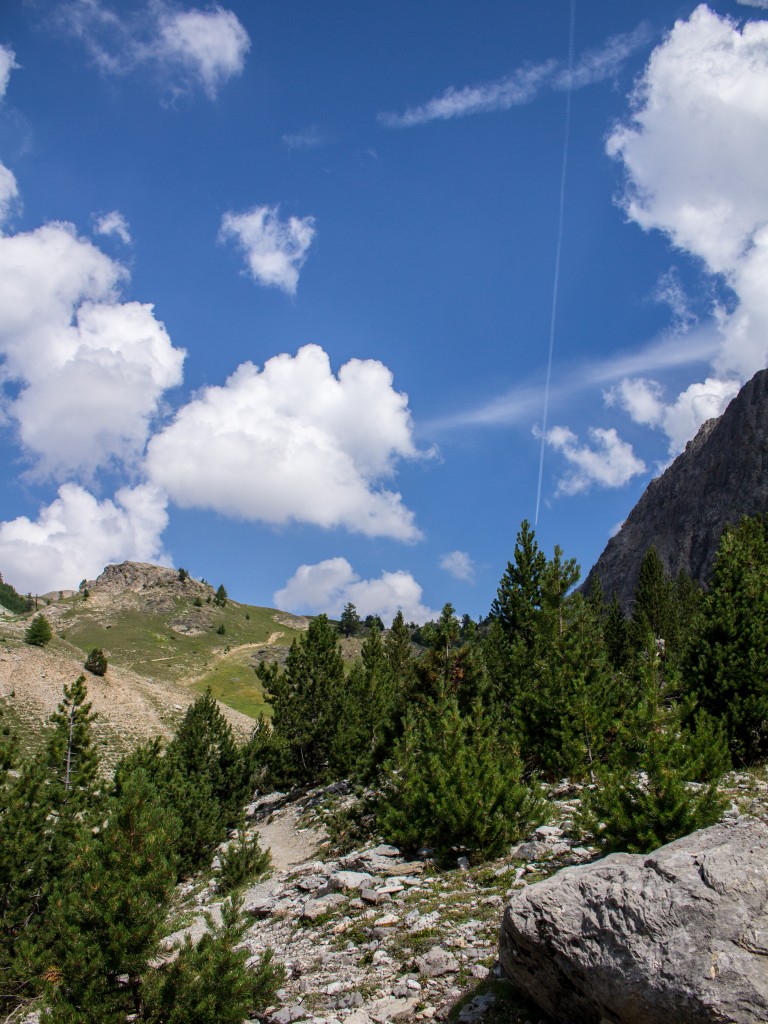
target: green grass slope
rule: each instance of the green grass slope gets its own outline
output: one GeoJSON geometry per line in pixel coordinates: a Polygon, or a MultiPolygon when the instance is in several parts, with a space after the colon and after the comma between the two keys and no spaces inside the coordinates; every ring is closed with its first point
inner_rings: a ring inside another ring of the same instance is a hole
{"type": "Polygon", "coordinates": [[[101,647],[111,665],[127,668],[148,679],[187,686],[200,693],[209,686],[217,700],[253,718],[268,711],[254,668],[255,657],[268,655],[281,660],[294,638],[300,634],[303,620],[269,609],[229,601],[221,608],[212,599],[212,593],[195,581],[184,586],[166,576],[144,588],[120,590],[94,587],[87,601],[80,594],[58,601],[44,609],[56,635],[85,653],[101,647]]]}

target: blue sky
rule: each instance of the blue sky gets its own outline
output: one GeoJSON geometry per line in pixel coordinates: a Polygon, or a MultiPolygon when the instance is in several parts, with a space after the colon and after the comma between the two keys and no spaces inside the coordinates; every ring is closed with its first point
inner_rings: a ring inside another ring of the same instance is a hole
{"type": "Polygon", "coordinates": [[[693,3],[547,0],[547,4],[312,0],[196,6],[164,0],[7,0],[0,15],[0,454],[0,572],[22,592],[74,587],[110,562],[133,559],[181,566],[247,602],[336,615],[350,599],[361,612],[423,620],[450,600],[460,613],[486,614],[525,517],[548,553],[558,543],[586,572],[649,482],[767,360],[768,302],[768,1],[693,3]]]}

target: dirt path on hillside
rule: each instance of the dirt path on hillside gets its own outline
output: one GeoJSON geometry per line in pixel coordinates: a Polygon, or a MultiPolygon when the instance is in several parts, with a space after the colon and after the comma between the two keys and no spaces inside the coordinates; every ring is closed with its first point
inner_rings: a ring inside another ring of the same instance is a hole
{"type": "Polygon", "coordinates": [[[300,823],[300,809],[294,806],[289,806],[275,812],[267,821],[258,825],[259,842],[263,849],[270,848],[273,868],[277,871],[286,871],[295,865],[312,859],[326,838],[323,832],[312,828],[302,827],[300,823]]]}
{"type": "Polygon", "coordinates": [[[185,676],[179,680],[179,685],[186,687],[193,686],[207,677],[220,662],[230,660],[234,660],[235,655],[241,652],[252,649],[259,649],[273,645],[278,639],[284,635],[283,631],[275,631],[270,634],[266,641],[244,644],[233,647],[229,650],[217,656],[217,660],[214,666],[209,668],[204,672],[195,676],[185,676]]]}

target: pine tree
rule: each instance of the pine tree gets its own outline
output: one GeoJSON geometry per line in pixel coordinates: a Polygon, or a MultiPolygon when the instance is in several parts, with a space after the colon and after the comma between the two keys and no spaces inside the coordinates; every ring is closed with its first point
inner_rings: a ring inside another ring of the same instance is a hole
{"type": "Polygon", "coordinates": [[[602,636],[601,621],[594,607],[577,594],[569,598],[557,611],[556,634],[550,629],[548,642],[543,643],[537,654],[536,665],[537,683],[523,707],[523,734],[526,743],[527,763],[541,769],[548,778],[567,776],[593,781],[595,772],[611,747],[626,698],[620,680],[611,668],[602,636]]]}
{"type": "Polygon", "coordinates": [[[37,614],[32,620],[25,633],[25,642],[30,645],[42,647],[48,644],[51,640],[53,636],[51,627],[46,617],[41,614],[37,614]]]}
{"type": "Polygon", "coordinates": [[[621,670],[626,667],[630,657],[630,646],[628,626],[616,593],[614,593],[606,615],[603,629],[603,633],[608,656],[614,669],[621,670]]]}
{"type": "Polygon", "coordinates": [[[339,630],[341,634],[348,638],[357,635],[360,629],[361,621],[354,604],[350,602],[345,605],[340,618],[339,630]]]}
{"type": "Polygon", "coordinates": [[[93,739],[92,726],[96,716],[91,710],[91,704],[87,700],[86,676],[80,675],[71,686],[64,686],[63,699],[49,720],[53,728],[49,733],[45,749],[45,760],[50,773],[59,782],[59,787],[68,800],[76,799],[77,795],[87,791],[94,785],[98,770],[98,758],[93,739]]]}
{"type": "Polygon", "coordinates": [[[236,839],[231,842],[221,856],[218,880],[218,892],[230,893],[268,872],[271,865],[271,855],[269,850],[262,849],[257,835],[249,836],[241,831],[236,839]]]}
{"type": "Polygon", "coordinates": [[[514,553],[514,561],[508,563],[507,568],[499,584],[497,595],[491,606],[491,617],[499,622],[507,636],[513,638],[520,636],[525,644],[529,644],[533,641],[534,622],[542,601],[542,577],[546,567],[546,557],[539,547],[528,521],[524,520],[517,535],[514,553]]]}
{"type": "Polygon", "coordinates": [[[428,649],[415,666],[411,699],[442,699],[450,696],[456,698],[463,713],[467,712],[476,700],[485,696],[488,686],[478,648],[472,644],[460,644],[461,629],[451,604],[447,603],[443,608],[440,618],[437,622],[426,624],[422,631],[422,639],[428,649]]]}
{"type": "Polygon", "coordinates": [[[331,762],[334,773],[342,777],[364,779],[369,779],[383,759],[399,726],[399,720],[404,711],[405,692],[396,679],[387,656],[379,630],[373,625],[361,649],[361,658],[354,663],[339,694],[339,706],[331,753],[331,762]]]}
{"type": "Polygon", "coordinates": [[[264,1010],[273,999],[285,976],[283,967],[275,964],[270,950],[264,952],[256,963],[246,966],[251,954],[241,943],[248,924],[241,919],[242,902],[235,897],[222,904],[222,922],[217,926],[209,916],[209,930],[195,947],[188,937],[176,959],[158,970],[147,985],[145,1020],[151,1024],[241,1024],[244,1019],[264,1010]]]}
{"type": "Polygon", "coordinates": [[[391,627],[384,638],[384,647],[387,659],[394,677],[403,691],[408,689],[412,677],[414,662],[410,633],[404,619],[403,613],[399,610],[394,617],[391,627]]]}
{"type": "Polygon", "coordinates": [[[127,1012],[141,1012],[143,980],[159,939],[177,876],[173,852],[179,824],[162,800],[147,773],[140,769],[123,776],[118,793],[108,802],[105,824],[95,833],[82,829],[62,876],[56,881],[48,912],[48,926],[54,937],[49,953],[50,961],[46,974],[51,980],[49,991],[52,1024],[73,1020],[91,1024],[123,1023],[127,1012]]]}
{"type": "Polygon", "coordinates": [[[685,673],[688,691],[699,707],[723,722],[734,761],[747,764],[768,757],[768,517],[743,518],[738,527],[726,527],[720,540],[709,593],[703,601],[699,635],[695,632],[685,659],[685,673]]]}
{"type": "Polygon", "coordinates": [[[275,665],[260,664],[255,670],[270,698],[273,710],[272,727],[276,735],[275,750],[280,748],[287,757],[280,768],[285,781],[312,783],[326,778],[329,773],[333,740],[338,723],[338,716],[344,685],[344,666],[338,644],[338,635],[326,617],[321,615],[311,621],[307,633],[292,642],[283,672],[275,665]]]}
{"type": "Polygon", "coordinates": [[[97,797],[98,761],[92,738],[93,715],[88,702],[84,676],[80,676],[71,687],[65,686],[62,701],[51,718],[41,756],[23,765],[17,778],[4,788],[0,796],[0,992],[11,1002],[36,991],[42,965],[40,958],[46,946],[48,931],[45,921],[52,885],[65,869],[74,843],[82,830],[97,824],[100,803],[97,797]]]}
{"type": "Polygon", "coordinates": [[[18,777],[9,781],[0,793],[0,997],[7,1013],[18,1002],[37,993],[39,966],[36,957],[36,945],[30,941],[30,932],[35,930],[45,905],[49,878],[48,833],[52,824],[48,819],[49,807],[46,772],[41,762],[35,761],[23,765],[18,777]],[[20,956],[20,946],[28,947],[20,956]]]}
{"type": "Polygon", "coordinates": [[[243,759],[231,729],[209,690],[189,707],[167,750],[160,779],[160,789],[181,820],[181,833],[178,841],[180,870],[186,873],[198,867],[216,844],[226,837],[227,829],[235,825],[239,817],[243,801],[248,791],[249,779],[243,759]]]}
{"type": "Polygon", "coordinates": [[[386,767],[383,795],[377,816],[378,827],[387,840],[409,849],[432,845],[443,858],[463,849],[487,858],[499,855],[503,847],[543,820],[544,806],[529,786],[522,782],[522,766],[514,746],[497,717],[489,716],[477,702],[468,715],[462,715],[455,697],[424,703],[407,714],[404,730],[386,767]]]}
{"type": "Polygon", "coordinates": [[[17,614],[23,614],[31,609],[31,602],[25,597],[17,593],[14,587],[2,580],[2,576],[0,574],[0,605],[17,614]]]}
{"type": "Polygon", "coordinates": [[[615,745],[611,762],[599,771],[598,787],[585,795],[581,823],[595,833],[595,841],[603,851],[648,852],[674,839],[717,822],[728,802],[719,795],[717,783],[728,766],[728,755],[724,732],[711,721],[700,717],[691,729],[682,726],[683,711],[672,692],[674,683],[662,679],[660,658],[654,645],[650,645],[640,667],[641,699],[634,711],[625,718],[622,738],[615,745]]]}
{"type": "Polygon", "coordinates": [[[635,650],[644,650],[649,637],[655,639],[666,657],[676,651],[679,634],[679,623],[675,584],[666,571],[664,564],[655,547],[651,545],[645,553],[642,561],[634,594],[634,601],[630,633],[635,650]]]}

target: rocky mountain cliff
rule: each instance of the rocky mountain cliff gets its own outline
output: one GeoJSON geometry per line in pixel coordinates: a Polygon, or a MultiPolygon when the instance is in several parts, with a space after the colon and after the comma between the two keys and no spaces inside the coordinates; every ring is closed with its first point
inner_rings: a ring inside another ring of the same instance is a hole
{"type": "Polygon", "coordinates": [[[703,424],[696,436],[661,476],[653,480],[626,520],[618,534],[611,539],[585,581],[584,589],[588,591],[595,577],[599,577],[606,599],[616,592],[623,608],[630,609],[642,558],[649,546],[654,544],[668,572],[675,576],[682,570],[696,580],[706,583],[710,576],[721,533],[726,524],[737,522],[744,516],[768,512],[768,370],[761,370],[746,384],[720,417],[703,424]]]}

